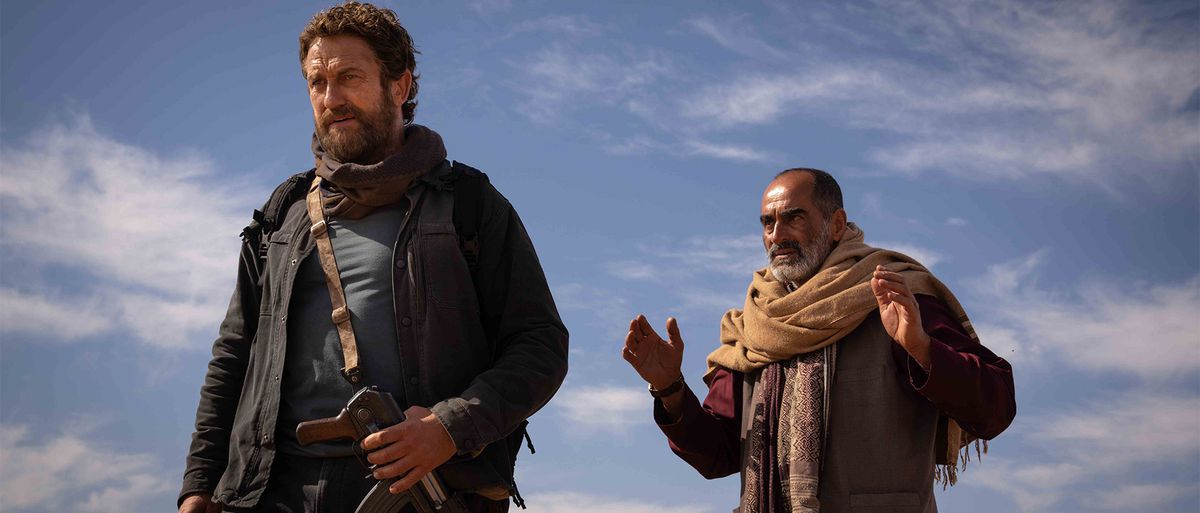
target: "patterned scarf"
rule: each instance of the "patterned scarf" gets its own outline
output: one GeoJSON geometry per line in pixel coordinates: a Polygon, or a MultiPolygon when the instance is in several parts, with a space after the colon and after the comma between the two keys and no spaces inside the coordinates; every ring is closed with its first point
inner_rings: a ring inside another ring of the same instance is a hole
{"type": "MultiPolygon", "coordinates": [[[[901,253],[866,246],[862,230],[850,222],[845,233],[814,276],[791,292],[765,268],[755,272],[742,310],[730,310],[721,321],[721,345],[708,356],[707,382],[719,367],[745,374],[762,369],[759,385],[753,391],[750,405],[752,417],[748,466],[743,501],[745,513],[806,512],[820,511],[816,499],[830,384],[827,373],[833,369],[834,344],[859,326],[878,305],[869,283],[877,264],[902,275],[912,293],[934,295],[944,301],[972,339],[978,340],[967,315],[954,295],[921,264],[901,253]]],[[[956,483],[956,464],[971,438],[951,419],[946,420],[946,454],[939,456],[938,481],[956,483]]]]}
{"type": "Polygon", "coordinates": [[[804,354],[788,360],[773,363],[764,368],[751,397],[752,425],[748,434],[750,459],[745,474],[745,492],[742,498],[742,513],[759,513],[794,512],[815,513],[821,511],[818,498],[823,436],[828,413],[827,369],[831,368],[835,345],[822,350],[804,354]]]}
{"type": "Polygon", "coordinates": [[[413,124],[405,128],[405,142],[398,152],[375,164],[365,165],[338,162],[325,152],[314,133],[312,146],[317,168],[316,172],[330,187],[322,189],[322,202],[326,216],[336,216],[349,219],[358,219],[366,216],[376,208],[399,202],[412,183],[444,160],[447,154],[440,135],[427,127],[413,124]]]}

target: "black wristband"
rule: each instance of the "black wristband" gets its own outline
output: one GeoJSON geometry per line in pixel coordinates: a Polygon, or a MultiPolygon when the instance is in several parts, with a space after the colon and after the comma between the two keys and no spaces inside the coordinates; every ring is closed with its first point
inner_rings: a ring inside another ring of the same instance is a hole
{"type": "Polygon", "coordinates": [[[655,398],[663,398],[674,394],[682,390],[685,384],[683,376],[681,374],[678,379],[668,386],[660,390],[653,388],[653,385],[648,385],[648,389],[651,396],[655,398]]]}

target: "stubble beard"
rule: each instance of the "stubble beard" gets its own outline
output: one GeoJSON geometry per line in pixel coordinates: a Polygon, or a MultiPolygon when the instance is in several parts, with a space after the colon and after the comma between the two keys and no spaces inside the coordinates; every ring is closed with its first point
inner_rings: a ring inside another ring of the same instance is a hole
{"type": "Polygon", "coordinates": [[[316,125],[318,141],[325,152],[338,162],[367,165],[382,161],[385,157],[386,148],[395,126],[395,102],[388,94],[382,93],[378,104],[380,108],[368,113],[348,104],[336,110],[326,110],[316,125]],[[353,115],[360,126],[331,129],[328,123],[347,114],[353,115]]]}
{"type": "Polygon", "coordinates": [[[769,269],[777,281],[799,286],[815,275],[820,269],[824,261],[832,251],[834,244],[830,237],[832,227],[830,222],[825,222],[822,226],[816,238],[806,245],[792,244],[773,245],[768,251],[769,261],[769,269]],[[786,261],[777,263],[771,256],[779,249],[786,246],[798,249],[798,254],[786,261]]]}

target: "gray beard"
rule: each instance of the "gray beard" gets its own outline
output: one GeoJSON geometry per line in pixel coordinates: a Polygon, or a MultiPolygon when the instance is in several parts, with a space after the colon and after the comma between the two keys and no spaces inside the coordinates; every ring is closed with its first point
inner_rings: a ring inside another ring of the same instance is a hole
{"type": "Polygon", "coordinates": [[[833,249],[834,242],[829,239],[831,232],[831,222],[825,222],[822,227],[817,237],[810,243],[800,247],[799,255],[789,261],[776,264],[774,260],[769,260],[769,269],[777,281],[797,287],[812,277],[820,270],[821,266],[833,249]]]}

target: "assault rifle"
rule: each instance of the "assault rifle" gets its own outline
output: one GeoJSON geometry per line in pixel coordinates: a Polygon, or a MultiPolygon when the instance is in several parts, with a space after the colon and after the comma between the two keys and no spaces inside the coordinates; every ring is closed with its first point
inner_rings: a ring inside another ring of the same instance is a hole
{"type": "MultiPolygon", "coordinates": [[[[390,393],[378,391],[377,387],[371,386],[358,391],[337,416],[298,423],[296,432],[300,445],[344,439],[351,439],[357,444],[369,434],[403,421],[405,416],[390,393]]],[[[356,513],[396,513],[410,510],[405,508],[409,505],[419,513],[432,513],[442,510],[448,499],[439,478],[432,471],[422,479],[419,484],[400,494],[391,494],[388,487],[399,478],[377,482],[356,509],[356,513]]]]}

